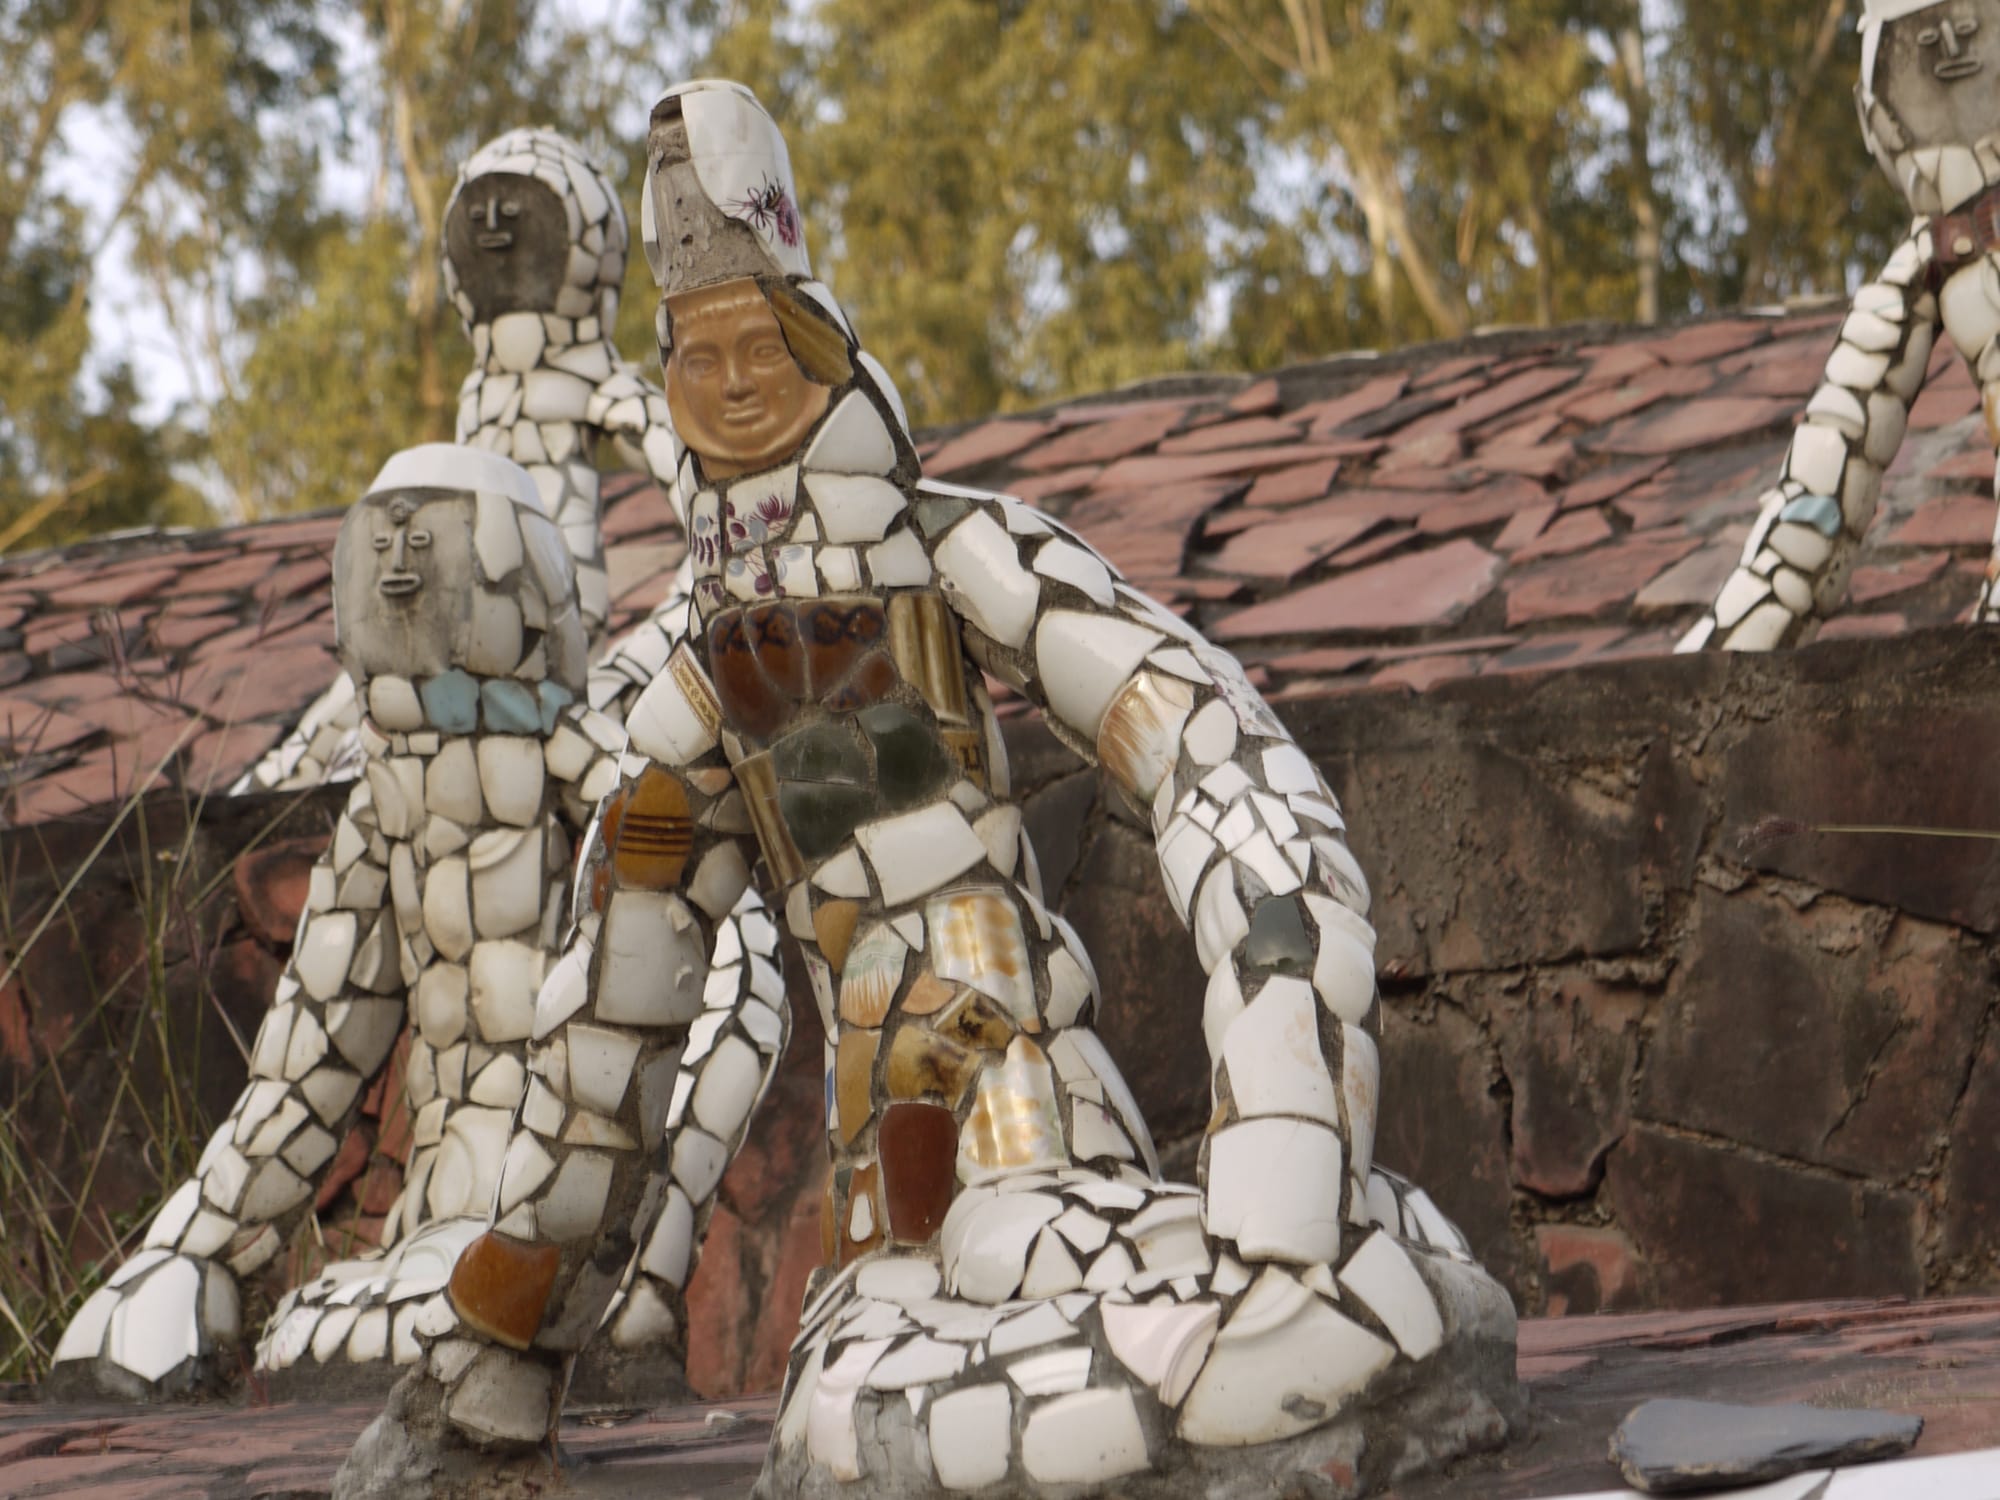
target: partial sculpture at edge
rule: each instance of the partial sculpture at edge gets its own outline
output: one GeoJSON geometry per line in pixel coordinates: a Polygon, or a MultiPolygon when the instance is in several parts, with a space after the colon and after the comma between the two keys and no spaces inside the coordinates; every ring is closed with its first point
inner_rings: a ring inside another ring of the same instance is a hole
{"type": "MultiPolygon", "coordinates": [[[[1885,471],[1896,456],[1940,330],[1951,339],[1981,388],[1988,430],[2000,446],[2000,0],[1866,0],[1857,101],[1867,145],[1917,214],[1909,233],[1874,280],[1857,293],[1824,376],[1791,443],[1779,486],[1764,496],[1740,563],[1677,649],[1767,650],[1797,644],[1842,598],[1858,547],[1875,514],[1885,471]]],[[[2000,622],[2000,524],[1974,614],[1979,623],[2000,622]]]]}
{"type": "Polygon", "coordinates": [[[658,325],[675,423],[691,450],[680,476],[696,577],[692,629],[628,715],[631,755],[581,852],[575,934],[536,1000],[527,1095],[505,1155],[491,1228],[461,1254],[449,1287],[458,1327],[418,1329],[425,1351],[336,1478],[336,1495],[496,1493],[554,1427],[568,1363],[597,1325],[633,1243],[674,1247],[661,1282],[684,1287],[704,1203],[746,1132],[788,1032],[773,923],[719,926],[758,865],[805,960],[824,1028],[830,1178],[821,1229],[825,1254],[794,1350],[760,1494],[910,1496],[1062,1485],[1068,1493],[1260,1495],[1298,1474],[1328,1494],[1359,1494],[1449,1455],[1502,1441],[1515,1405],[1512,1306],[1424,1194],[1373,1167],[1377,1015],[1367,889],[1327,786],[1229,657],[1135,589],[1061,525],[1015,500],[924,480],[890,383],[809,269],[784,141],[747,89],[713,81],[674,89],[652,114],[644,240],[663,293],[658,325]],[[1150,814],[1166,885],[1210,977],[1204,1015],[1216,1105],[1196,1188],[1162,1182],[1145,1121],[1093,1028],[1097,981],[1076,933],[1045,906],[981,669],[1038,703],[1056,733],[1150,814]],[[640,1145],[574,1137],[582,1118],[603,1122],[640,1145]]]}

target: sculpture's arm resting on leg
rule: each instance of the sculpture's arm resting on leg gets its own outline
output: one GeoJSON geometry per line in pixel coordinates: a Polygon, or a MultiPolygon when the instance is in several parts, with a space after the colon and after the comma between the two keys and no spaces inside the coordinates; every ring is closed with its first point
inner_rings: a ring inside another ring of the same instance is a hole
{"type": "Polygon", "coordinates": [[[1343,1219],[1358,1219],[1372,1151],[1376,1070],[1373,944],[1365,879],[1344,842],[1344,818],[1324,781],[1233,660],[1173,614],[1123,583],[1108,563],[1052,521],[1013,501],[981,501],[936,540],[932,556],[976,659],[1043,707],[1053,731],[1087,759],[1101,762],[1136,805],[1150,812],[1162,872],[1177,914],[1190,926],[1209,982],[1204,1017],[1216,1105],[1203,1151],[1207,1228],[1245,1258],[1313,1263],[1336,1259],[1343,1219]]]}

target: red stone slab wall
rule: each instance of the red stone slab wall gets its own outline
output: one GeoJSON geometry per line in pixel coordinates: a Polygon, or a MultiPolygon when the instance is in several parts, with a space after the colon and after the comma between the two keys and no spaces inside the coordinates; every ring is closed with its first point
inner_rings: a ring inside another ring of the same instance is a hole
{"type": "MultiPolygon", "coordinates": [[[[2000,829],[2000,780],[1987,771],[1987,747],[2000,742],[2000,639],[1943,631],[1831,643],[1788,656],[1635,660],[1285,705],[1287,715],[1347,803],[1355,849],[1374,882],[1385,1008],[1382,1160],[1424,1183],[1530,1312],[1566,1313],[2000,1288],[2000,1049],[1992,939],[2000,924],[2000,844],[1826,834],[1746,841],[1768,818],[2000,829]]],[[[1029,720],[1009,728],[1045,880],[1085,936],[1106,984],[1105,1032],[1157,1129],[1171,1173],[1189,1175],[1208,1106],[1199,985],[1137,824],[1029,720]]],[[[713,1396],[774,1385],[817,1247],[819,1051],[814,1005],[794,993],[798,1032],[751,1143],[729,1172],[692,1294],[691,1383],[713,1396]]],[[[229,870],[212,910],[187,927],[206,965],[169,971],[174,1006],[219,1006],[253,1031],[335,797],[303,802],[257,851],[230,859],[278,801],[212,806],[198,825],[196,864],[229,870]]],[[[26,1146],[70,1168],[35,1061],[87,1018],[65,996],[84,953],[99,967],[134,944],[112,872],[134,868],[126,854],[85,890],[94,938],[41,951],[0,999],[0,1104],[25,1097],[26,1146]]],[[[295,1245],[292,1270],[372,1238],[399,1185],[408,1125],[386,1080],[321,1194],[320,1244],[295,1245]]],[[[78,1255],[100,1254],[106,1222],[136,1233],[134,1211],[157,1190],[136,1131],[117,1126],[131,1147],[91,1184],[78,1255]]],[[[58,866],[89,848],[101,824],[0,834],[15,910],[29,853],[58,866]]],[[[218,1112],[233,1094],[225,1051],[201,1052],[201,1098],[218,1112]]],[[[101,1020],[102,1051],[146,1019],[126,1003],[101,1020]]],[[[105,1083],[76,1107],[103,1109],[105,1083]]]]}

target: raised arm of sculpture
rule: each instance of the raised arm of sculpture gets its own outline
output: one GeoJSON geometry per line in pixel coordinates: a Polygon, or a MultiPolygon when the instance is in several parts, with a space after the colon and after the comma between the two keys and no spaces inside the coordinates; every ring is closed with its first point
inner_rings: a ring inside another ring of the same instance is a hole
{"type": "Polygon", "coordinates": [[[496,1482],[551,1425],[563,1359],[594,1325],[633,1237],[672,1219],[671,1270],[694,1248],[701,1210],[782,1045],[763,930],[709,953],[703,1014],[669,1009],[667,979],[704,958],[706,927],[748,878],[746,826],[811,982],[827,1038],[825,1256],[793,1355],[760,1495],[928,1496],[980,1489],[1268,1494],[1297,1472],[1349,1473],[1349,1492],[1504,1436],[1514,1404],[1512,1307],[1424,1195],[1370,1168],[1376,1086],[1368,897],[1331,794],[1235,665],[1049,519],[1007,499],[925,482],[892,387],[808,265],[784,142],[747,89],[713,81],[675,89],[652,115],[645,242],[658,281],[668,402],[689,455],[681,477],[694,572],[690,635],[632,709],[626,789],[605,810],[587,862],[593,914],[539,998],[534,1091],[510,1146],[493,1227],[462,1256],[450,1286],[459,1326],[433,1340],[335,1481],[342,1498],[496,1482]],[[1044,901],[981,668],[1032,695],[1059,734],[1151,809],[1166,881],[1206,970],[1215,1106],[1199,1187],[1163,1182],[1144,1119],[1093,1025],[1098,984],[1083,944],[1044,901]],[[663,1095],[668,1146],[652,1165],[571,1134],[594,1112],[641,1140],[663,1095]],[[607,1016],[612,960],[629,952],[647,961],[637,1017],[607,1016]],[[639,831],[686,854],[643,875],[626,850],[639,831]]]}
{"type": "MultiPolygon", "coordinates": [[[[1867,145],[1918,216],[1883,270],[1857,294],[1816,392],[1792,441],[1778,487],[1764,495],[1740,564],[1676,649],[1766,650],[1798,644],[1840,603],[1857,548],[1875,513],[1884,473],[1895,457],[1939,332],[1950,338],[1981,388],[1989,431],[2000,446],[2000,111],[1995,90],[2000,68],[2000,0],[1867,0],[1862,23],[1863,57],[1857,100],[1867,145]]],[[[1997,523],[1994,550],[1974,613],[1981,624],[2000,620],[2000,527],[1997,523]]]]}

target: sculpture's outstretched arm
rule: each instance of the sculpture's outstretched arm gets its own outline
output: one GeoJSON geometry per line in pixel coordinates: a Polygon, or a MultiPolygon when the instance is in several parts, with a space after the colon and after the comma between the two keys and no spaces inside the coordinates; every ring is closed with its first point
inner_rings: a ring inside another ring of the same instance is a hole
{"type": "Polygon", "coordinates": [[[57,1350],[56,1362],[96,1359],[99,1382],[128,1395],[185,1387],[213,1375],[212,1363],[239,1335],[237,1280],[270,1262],[313,1200],[317,1182],[352,1122],[364,1084],[382,1067],[403,1025],[406,979],[416,966],[402,932],[421,925],[421,911],[403,912],[406,892],[414,892],[408,844],[391,845],[382,835],[421,806],[421,788],[400,786],[390,766],[378,761],[353,790],[330,847],[313,867],[298,936],[252,1050],[248,1084],[198,1160],[195,1175],[170,1196],[155,1217],[140,1252],[81,1308],[57,1350]]]}
{"type": "Polygon", "coordinates": [[[1360,1220],[1372,1149],[1376,1089],[1375,998],[1368,888],[1343,839],[1344,820],[1324,781],[1233,660],[1173,614],[1123,583],[1107,562],[1053,521],[1020,503],[925,486],[945,509],[964,508],[949,524],[930,527],[933,562],[977,661],[1043,707],[1053,731],[1088,760],[1101,762],[1136,805],[1149,811],[1163,875],[1176,911],[1191,928],[1208,984],[1204,1018],[1216,1105],[1203,1149],[1205,1227],[1247,1261],[1338,1262],[1343,1219],[1360,1220]],[[1276,1172],[1245,1172],[1245,1160],[1283,1161],[1276,1172]],[[1281,1195],[1252,1183],[1283,1183],[1281,1195]]]}
{"type": "Polygon", "coordinates": [[[1940,322],[1937,299],[1929,288],[1928,233],[1921,220],[1876,277],[1856,295],[1820,384],[1792,441],[1778,487],[1766,493],[1739,563],[1702,617],[1675,648],[1683,652],[1712,648],[1759,651],[1794,645],[1839,603],[1861,539],[1874,516],[1883,478],[1903,439],[1911,404],[1922,385],[1940,322]]]}

